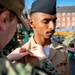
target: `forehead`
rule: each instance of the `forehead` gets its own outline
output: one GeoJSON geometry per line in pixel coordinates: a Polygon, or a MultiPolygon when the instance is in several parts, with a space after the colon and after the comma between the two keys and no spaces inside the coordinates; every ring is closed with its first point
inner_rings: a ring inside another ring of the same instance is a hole
{"type": "Polygon", "coordinates": [[[53,19],[57,18],[56,17],[56,15],[53,15],[44,13],[38,12],[34,12],[31,16],[32,19],[40,19],[40,20],[48,18],[53,19]]]}

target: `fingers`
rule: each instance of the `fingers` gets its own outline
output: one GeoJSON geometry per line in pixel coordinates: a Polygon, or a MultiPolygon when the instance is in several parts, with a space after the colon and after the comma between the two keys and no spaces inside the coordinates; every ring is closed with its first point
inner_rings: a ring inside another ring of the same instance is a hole
{"type": "Polygon", "coordinates": [[[25,56],[29,54],[29,52],[25,52],[21,53],[21,55],[25,56]]]}
{"type": "Polygon", "coordinates": [[[29,55],[34,57],[35,55],[35,53],[34,55],[31,51],[29,55]]]}
{"type": "Polygon", "coordinates": [[[21,53],[28,51],[24,48],[21,48],[20,50],[20,54],[21,53]]]}
{"type": "MultiPolygon", "coordinates": [[[[29,51],[24,48],[21,48],[20,51],[21,55],[26,56],[27,55],[34,56],[34,54],[33,53],[29,51]]],[[[35,46],[34,48],[36,48],[35,46]]]]}

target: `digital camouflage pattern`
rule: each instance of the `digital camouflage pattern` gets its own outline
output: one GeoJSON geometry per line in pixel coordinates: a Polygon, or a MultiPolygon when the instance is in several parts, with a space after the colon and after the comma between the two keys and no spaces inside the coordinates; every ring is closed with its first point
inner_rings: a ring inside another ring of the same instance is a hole
{"type": "Polygon", "coordinates": [[[72,35],[67,37],[63,42],[63,43],[65,46],[70,47],[72,43],[73,44],[75,41],[75,34],[72,35]]]}
{"type": "Polygon", "coordinates": [[[43,62],[41,59],[40,63],[40,67],[43,69],[44,69],[52,75],[58,75],[58,74],[56,70],[51,61],[48,60],[50,59],[45,59],[47,58],[43,59],[43,62]],[[45,65],[47,66],[44,66],[45,65]]]}
{"type": "MultiPolygon", "coordinates": [[[[26,71],[25,68],[22,64],[18,63],[19,64],[12,64],[0,51],[0,75],[12,75],[10,74],[15,75],[29,75],[26,73],[29,73],[28,69],[29,71],[29,68],[31,73],[31,65],[26,71]]],[[[29,65],[28,64],[28,66],[29,66],[29,65]]]]}
{"type": "Polygon", "coordinates": [[[33,67],[33,69],[30,64],[28,64],[25,66],[23,64],[19,63],[12,64],[7,58],[3,55],[2,52],[0,52],[0,75],[58,75],[55,69],[54,69],[54,66],[52,66],[51,62],[48,63],[48,59],[45,59],[43,61],[40,61],[40,64],[41,64],[41,68],[38,67],[33,67]],[[52,71],[50,71],[50,73],[46,72],[47,70],[49,71],[50,70],[52,69],[52,71]],[[48,65],[46,67],[43,66],[48,65]],[[45,68],[48,68],[45,70],[45,68]],[[42,64],[44,64],[42,65],[42,64]],[[50,68],[52,68],[50,69],[50,68]],[[48,64],[47,63],[48,63],[48,64]]]}
{"type": "Polygon", "coordinates": [[[35,67],[34,70],[33,69],[28,63],[25,67],[24,65],[20,64],[19,62],[18,64],[15,63],[15,64],[13,64],[2,54],[2,52],[0,52],[0,75],[36,75],[36,72],[38,75],[49,75],[44,72],[40,70],[38,71],[37,69],[35,70],[35,67]],[[32,72],[33,71],[33,73],[32,72]],[[35,70],[35,71],[34,70],[35,70]]]}

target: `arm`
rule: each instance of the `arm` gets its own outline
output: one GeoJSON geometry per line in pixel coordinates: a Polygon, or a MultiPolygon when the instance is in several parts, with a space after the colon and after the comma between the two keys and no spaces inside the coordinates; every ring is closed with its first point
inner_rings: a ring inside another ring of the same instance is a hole
{"type": "Polygon", "coordinates": [[[36,74],[40,75],[44,74],[42,75],[48,75],[48,74],[39,68],[37,70],[36,66],[34,69],[30,64],[28,64],[24,66],[23,64],[19,63],[12,64],[8,59],[2,56],[0,59],[0,75],[12,75],[10,74],[15,75],[36,75],[36,74]]]}
{"type": "Polygon", "coordinates": [[[17,48],[12,52],[8,55],[7,54],[7,58],[11,61],[16,61],[29,54],[28,51],[27,52],[25,48],[19,48],[21,47],[17,48]]]}
{"type": "Polygon", "coordinates": [[[18,48],[13,51],[11,54],[8,55],[7,58],[12,61],[12,60],[18,60],[26,55],[30,54],[31,56],[34,56],[38,58],[40,63],[41,70],[42,69],[46,71],[50,74],[52,73],[52,74],[56,74],[57,75],[57,73],[52,63],[51,63],[51,61],[47,59],[47,57],[46,56],[45,53],[43,52],[43,49],[39,49],[43,47],[40,47],[38,46],[36,50],[34,51],[34,49],[31,50],[29,51],[32,51],[30,53],[27,52],[27,53],[24,51],[25,49],[18,48]],[[19,53],[22,52],[22,54],[19,53]],[[32,54],[31,53],[32,52],[32,54]],[[38,47],[39,47],[39,48],[38,47]],[[34,52],[33,51],[34,51],[34,52]],[[15,55],[14,55],[15,54],[15,55]],[[50,71],[51,70],[51,71],[50,71]]]}
{"type": "Polygon", "coordinates": [[[40,68],[41,68],[49,73],[54,75],[58,75],[58,74],[54,66],[51,61],[47,58],[43,50],[42,46],[41,46],[37,44],[36,47],[34,47],[30,50],[34,55],[35,56],[39,59],[40,64],[40,68]]]}
{"type": "Polygon", "coordinates": [[[53,74],[54,75],[58,75],[58,74],[55,68],[50,60],[46,58],[45,58],[41,60],[40,61],[40,67],[45,70],[49,73],[53,74]]]}

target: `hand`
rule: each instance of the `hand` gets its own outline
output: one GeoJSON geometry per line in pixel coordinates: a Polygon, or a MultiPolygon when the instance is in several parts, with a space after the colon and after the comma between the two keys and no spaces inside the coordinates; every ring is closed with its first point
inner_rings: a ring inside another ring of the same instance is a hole
{"type": "Polygon", "coordinates": [[[29,52],[24,48],[17,48],[6,57],[11,61],[15,61],[20,59],[25,56],[29,54],[29,52]]]}
{"type": "Polygon", "coordinates": [[[42,46],[38,44],[35,45],[35,47],[34,45],[30,51],[31,52],[35,55],[33,56],[35,56],[40,60],[45,59],[43,58],[47,58],[44,51],[42,46]]]}

